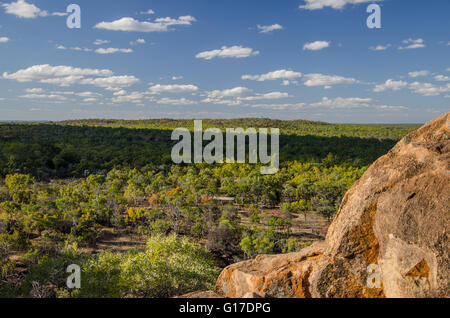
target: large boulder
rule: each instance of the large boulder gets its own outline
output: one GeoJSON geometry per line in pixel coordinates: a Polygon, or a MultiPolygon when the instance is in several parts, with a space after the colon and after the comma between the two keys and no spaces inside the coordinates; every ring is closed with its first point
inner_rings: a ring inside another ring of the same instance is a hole
{"type": "Polygon", "coordinates": [[[251,260],[229,266],[222,273],[217,282],[216,293],[225,297],[243,297],[247,295],[258,295],[266,297],[450,297],[449,223],[450,203],[450,149],[449,112],[405,137],[386,155],[377,160],[347,193],[335,218],[329,229],[325,242],[314,245],[297,253],[271,256],[263,255],[251,260]]]}

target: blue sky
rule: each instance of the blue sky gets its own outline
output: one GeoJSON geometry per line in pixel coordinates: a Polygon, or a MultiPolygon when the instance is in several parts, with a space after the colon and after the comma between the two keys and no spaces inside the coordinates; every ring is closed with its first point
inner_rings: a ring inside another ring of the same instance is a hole
{"type": "Polygon", "coordinates": [[[287,119],[305,119],[344,123],[422,123],[450,110],[450,2],[446,0],[417,1],[391,0],[378,1],[356,0],[223,0],[93,1],[7,0],[0,3],[0,120],[54,120],[92,118],[117,118],[132,119],[155,118],[210,118],[261,117],[287,119]],[[368,29],[366,8],[371,2],[381,6],[382,29],[368,29]],[[81,7],[81,29],[68,29],[66,7],[75,2],[81,7]]]}

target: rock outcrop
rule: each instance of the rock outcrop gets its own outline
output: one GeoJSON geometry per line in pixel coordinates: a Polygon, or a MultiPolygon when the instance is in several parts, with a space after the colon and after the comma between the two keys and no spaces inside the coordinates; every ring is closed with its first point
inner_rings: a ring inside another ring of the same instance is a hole
{"type": "Polygon", "coordinates": [[[315,244],[297,253],[282,255],[263,255],[251,260],[231,265],[223,271],[217,282],[216,293],[224,297],[247,297],[254,294],[263,297],[450,297],[449,221],[450,207],[450,147],[449,112],[405,137],[386,155],[377,160],[347,193],[323,243],[315,244]]]}

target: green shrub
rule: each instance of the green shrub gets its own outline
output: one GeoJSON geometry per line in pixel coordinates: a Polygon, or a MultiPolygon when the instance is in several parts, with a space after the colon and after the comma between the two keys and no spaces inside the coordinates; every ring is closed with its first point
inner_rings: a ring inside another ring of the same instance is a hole
{"type": "Polygon", "coordinates": [[[214,265],[212,258],[208,252],[185,239],[180,239],[175,235],[165,236],[154,236],[148,240],[146,251],[134,251],[123,254],[114,254],[107,252],[87,261],[82,267],[82,285],[81,289],[71,294],[71,297],[100,297],[104,298],[115,297],[152,297],[157,298],[170,297],[187,293],[197,290],[212,289],[219,273],[218,269],[214,265]]]}

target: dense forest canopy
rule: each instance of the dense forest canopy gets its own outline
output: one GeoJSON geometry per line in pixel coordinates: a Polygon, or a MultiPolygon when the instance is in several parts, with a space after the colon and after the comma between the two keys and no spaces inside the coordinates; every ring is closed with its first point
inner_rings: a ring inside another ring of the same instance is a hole
{"type": "MultiPolygon", "coordinates": [[[[115,167],[123,167],[142,168],[148,166],[171,165],[170,151],[174,143],[171,140],[171,130],[180,127],[193,128],[193,120],[147,120],[135,121],[113,120],[83,120],[54,123],[8,123],[0,124],[0,175],[15,172],[29,173],[39,178],[62,177],[82,177],[85,171],[108,171],[115,167]]],[[[204,129],[215,127],[220,129],[241,127],[270,128],[280,128],[280,159],[282,163],[296,160],[304,162],[320,162],[330,154],[336,164],[349,163],[359,166],[367,165],[389,150],[397,140],[417,127],[413,125],[340,125],[298,120],[292,121],[283,121],[263,119],[237,119],[233,120],[203,120],[204,129]]]]}

